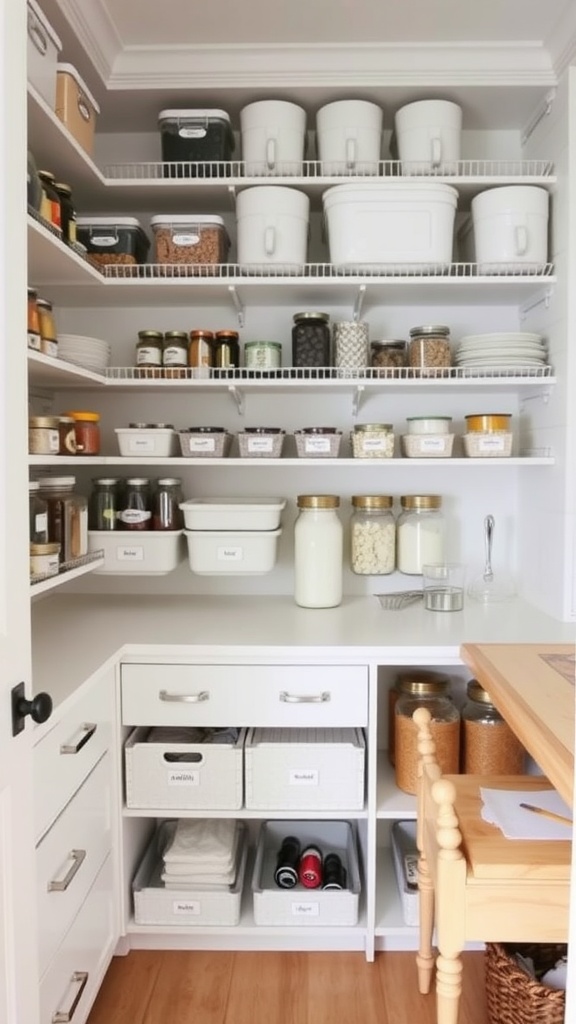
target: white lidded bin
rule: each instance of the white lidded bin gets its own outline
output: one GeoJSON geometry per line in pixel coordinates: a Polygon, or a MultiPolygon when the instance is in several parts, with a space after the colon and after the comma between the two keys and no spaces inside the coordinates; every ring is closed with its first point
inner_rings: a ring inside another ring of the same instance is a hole
{"type": "Polygon", "coordinates": [[[306,262],[310,201],[306,194],[290,187],[268,185],[251,187],[240,192],[236,201],[238,262],[243,270],[255,273],[264,273],[273,268],[276,272],[294,274],[301,273],[306,262]]]}
{"type": "Polygon", "coordinates": [[[276,562],[278,539],[283,531],[279,528],[275,530],[258,531],[252,530],[232,530],[224,531],[184,530],[188,546],[189,567],[193,573],[201,575],[262,575],[272,570],[276,562]]]}
{"type": "Polygon", "coordinates": [[[539,272],[546,266],[548,247],[549,194],[545,188],[528,185],[517,185],[489,189],[475,196],[471,204],[475,259],[483,273],[506,273],[539,272]]]}
{"type": "Polygon", "coordinates": [[[126,803],[131,808],[236,810],[241,808],[243,795],[243,751],[246,729],[240,730],[237,742],[184,742],[177,737],[183,733],[181,729],[162,729],[163,741],[153,740],[153,730],[139,726],[129,736],[124,746],[125,768],[126,803]],[[171,732],[176,738],[172,742],[168,736],[171,732]]]}
{"type": "Polygon", "coordinates": [[[33,0],[27,0],[27,70],[28,80],[53,111],[55,107],[57,78],[57,64],[58,54],[62,48],[62,43],[38,4],[33,0]]]}
{"type": "Polygon", "coordinates": [[[179,505],[184,514],[184,526],[190,530],[250,530],[261,531],[278,529],[282,512],[286,504],[286,499],[273,497],[258,498],[254,497],[208,498],[188,499],[179,505]]]}
{"type": "Polygon", "coordinates": [[[454,102],[437,99],[430,99],[414,102],[403,106],[395,113],[395,137],[403,174],[456,173],[461,149],[462,108],[454,102]]]}
{"type": "Polygon", "coordinates": [[[318,110],[316,116],[316,134],[318,157],[321,163],[321,173],[329,175],[356,174],[377,174],[381,150],[383,111],[381,107],[371,102],[362,100],[342,100],[327,104],[318,110]]]}
{"type": "Polygon", "coordinates": [[[254,920],[256,925],[308,927],[329,926],[355,926],[358,920],[359,897],[361,888],[355,827],[348,821],[318,821],[289,819],[262,822],[258,840],[252,882],[254,920]],[[323,858],[329,853],[337,853],[346,872],[346,888],[341,890],[306,889],[301,883],[290,889],[278,888],[274,879],[277,858],[283,839],[288,836],[294,836],[299,840],[302,849],[310,845],[318,847],[323,858]]]}
{"type": "Polygon", "coordinates": [[[301,175],[306,133],[306,111],[295,103],[281,100],[263,100],[249,104],[241,109],[240,116],[242,151],[246,176],[272,175],[301,175]]]}
{"type": "Polygon", "coordinates": [[[440,183],[396,182],[381,184],[369,182],[334,186],[322,194],[328,234],[330,261],[337,269],[378,273],[391,268],[425,271],[446,268],[452,260],[454,221],[458,196],[456,188],[440,183]]]}
{"type": "Polygon", "coordinates": [[[245,746],[245,802],[247,808],[261,810],[360,810],[364,807],[365,745],[362,730],[354,728],[328,729],[258,728],[248,730],[245,746]]]}
{"type": "Polygon", "coordinates": [[[88,154],[92,156],[97,116],[100,112],[99,105],[90,92],[74,65],[67,63],[57,63],[57,82],[55,106],[55,113],[80,145],[88,154]]]}
{"type": "Polygon", "coordinates": [[[120,455],[126,457],[172,457],[178,454],[179,449],[177,432],[173,427],[141,427],[115,428],[120,455]]]}
{"type": "Polygon", "coordinates": [[[185,552],[182,531],[98,531],[88,530],[88,551],[92,552],[104,549],[104,566],[93,571],[99,574],[124,575],[165,575],[174,570],[185,557],[185,552]]]}

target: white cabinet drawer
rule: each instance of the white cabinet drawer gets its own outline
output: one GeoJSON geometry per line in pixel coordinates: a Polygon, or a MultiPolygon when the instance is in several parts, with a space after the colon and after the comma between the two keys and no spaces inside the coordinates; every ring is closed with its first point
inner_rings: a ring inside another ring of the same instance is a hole
{"type": "Polygon", "coordinates": [[[274,726],[305,726],[310,727],[363,726],[367,724],[368,696],[368,670],[366,666],[254,665],[165,665],[123,664],[122,669],[122,720],[125,725],[274,726]]]}
{"type": "Polygon", "coordinates": [[[35,834],[39,838],[69,800],[111,744],[111,691],[103,681],[102,685],[95,685],[73,705],[55,725],[34,747],[35,834]]]}
{"type": "Polygon", "coordinates": [[[69,1021],[73,1024],[84,1024],[113,951],[116,940],[114,922],[113,875],[110,855],[100,871],[84,903],[40,983],[40,1024],[54,1024],[55,1020],[69,1021]]]}
{"type": "Polygon", "coordinates": [[[101,865],[111,849],[109,756],[105,754],[73,799],[38,845],[36,851],[36,873],[39,928],[39,948],[40,970],[44,970],[83,902],[101,865]]]}

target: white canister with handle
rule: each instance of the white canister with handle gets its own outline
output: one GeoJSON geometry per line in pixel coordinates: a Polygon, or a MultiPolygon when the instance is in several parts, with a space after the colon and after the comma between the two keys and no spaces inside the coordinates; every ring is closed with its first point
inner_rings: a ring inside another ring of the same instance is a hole
{"type": "Polygon", "coordinates": [[[236,204],[238,262],[243,270],[254,273],[267,272],[268,268],[274,268],[276,272],[291,274],[301,273],[306,262],[310,200],[306,194],[286,186],[264,185],[245,189],[238,194],[236,204]]]}
{"type": "Polygon", "coordinates": [[[537,186],[522,185],[518,186],[505,186],[487,190],[474,197],[471,204],[473,226],[475,259],[482,273],[504,273],[541,272],[547,263],[549,198],[547,190],[537,186]]]}
{"type": "Polygon", "coordinates": [[[264,100],[249,104],[240,111],[242,154],[245,165],[246,176],[275,175],[302,175],[306,130],[306,111],[292,102],[277,100],[264,100]]]}
{"type": "Polygon", "coordinates": [[[413,102],[402,107],[395,113],[395,132],[399,158],[402,163],[402,174],[455,173],[460,159],[462,119],[462,109],[458,104],[445,100],[432,99],[413,102]]]}
{"type": "Polygon", "coordinates": [[[330,103],[318,109],[316,116],[316,131],[318,158],[321,164],[321,173],[329,175],[356,174],[377,174],[381,147],[383,112],[381,107],[371,102],[360,100],[343,100],[330,103]]]}

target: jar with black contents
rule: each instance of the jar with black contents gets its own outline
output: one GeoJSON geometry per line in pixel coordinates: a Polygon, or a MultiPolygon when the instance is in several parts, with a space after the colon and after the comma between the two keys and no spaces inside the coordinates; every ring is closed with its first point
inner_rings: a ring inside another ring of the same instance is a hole
{"type": "Polygon", "coordinates": [[[210,377],[210,370],[213,365],[213,353],[214,333],[210,331],[201,329],[190,330],[190,340],[188,350],[188,366],[191,368],[193,377],[210,377]]]}
{"type": "Polygon", "coordinates": [[[164,371],[164,376],[169,379],[173,379],[181,377],[186,377],[186,370],[188,363],[188,331],[173,330],[164,333],[163,341],[162,360],[164,371]]]}
{"type": "Polygon", "coordinates": [[[152,501],[151,484],[149,478],[127,478],[125,487],[121,502],[121,507],[117,517],[119,528],[124,530],[135,531],[151,530],[152,525],[152,501]]]}
{"type": "Polygon", "coordinates": [[[55,186],[55,177],[52,173],[45,170],[39,170],[38,175],[42,185],[43,194],[41,199],[40,210],[40,216],[49,223],[61,235],[61,206],[60,197],[55,186]]]}
{"type": "Polygon", "coordinates": [[[163,478],[158,480],[152,501],[152,529],[156,531],[175,531],[183,528],[183,515],[180,506],[183,501],[181,478],[163,478]]]}
{"type": "Polygon", "coordinates": [[[331,347],[330,318],[328,313],[312,311],[298,313],[293,315],[294,324],[292,331],[292,366],[299,368],[312,368],[329,367],[331,363],[331,347]]]}
{"type": "Polygon", "coordinates": [[[239,368],[240,363],[239,340],[238,332],[231,330],[223,330],[216,332],[213,347],[213,366],[218,369],[222,370],[239,368]]]}
{"type": "Polygon", "coordinates": [[[89,530],[106,531],[112,531],[118,529],[117,518],[121,501],[121,482],[119,478],[94,478],[92,482],[92,491],[89,498],[88,511],[88,526],[89,530]]]}
{"type": "Polygon", "coordinates": [[[63,240],[69,245],[73,245],[77,242],[76,229],[76,214],[72,198],[72,190],[70,185],[66,183],[55,182],[54,186],[60,199],[62,236],[63,240]]]}
{"type": "Polygon", "coordinates": [[[152,330],[142,330],[138,332],[138,341],[136,344],[136,367],[142,370],[145,376],[162,377],[163,348],[164,338],[163,332],[152,330]]]}

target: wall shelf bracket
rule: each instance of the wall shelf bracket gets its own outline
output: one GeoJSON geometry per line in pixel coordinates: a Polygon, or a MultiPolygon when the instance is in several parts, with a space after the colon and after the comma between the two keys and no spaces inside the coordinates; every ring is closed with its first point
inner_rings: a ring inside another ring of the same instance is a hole
{"type": "Polygon", "coordinates": [[[362,308],[365,297],[366,289],[366,285],[359,285],[358,291],[354,305],[353,312],[353,320],[356,322],[360,320],[362,308]]]}
{"type": "Polygon", "coordinates": [[[243,328],[245,321],[245,308],[239,296],[236,287],[233,285],[228,286],[228,291],[237,314],[239,326],[243,328]]]}
{"type": "Polygon", "coordinates": [[[352,414],[355,418],[358,414],[362,398],[365,390],[365,386],[361,384],[356,386],[353,393],[352,404],[352,414]]]}
{"type": "Polygon", "coordinates": [[[551,388],[549,387],[536,392],[522,396],[520,404],[522,411],[528,402],[540,401],[544,404],[548,404],[551,396],[551,388]]]}
{"type": "Polygon", "coordinates": [[[543,304],[546,310],[550,308],[553,292],[553,288],[549,287],[543,292],[525,304],[520,309],[520,318],[523,322],[529,313],[543,304]]]}
{"type": "Polygon", "coordinates": [[[228,387],[228,392],[234,400],[236,404],[238,413],[239,415],[243,416],[245,411],[245,396],[243,391],[234,384],[230,384],[228,387]]]}

